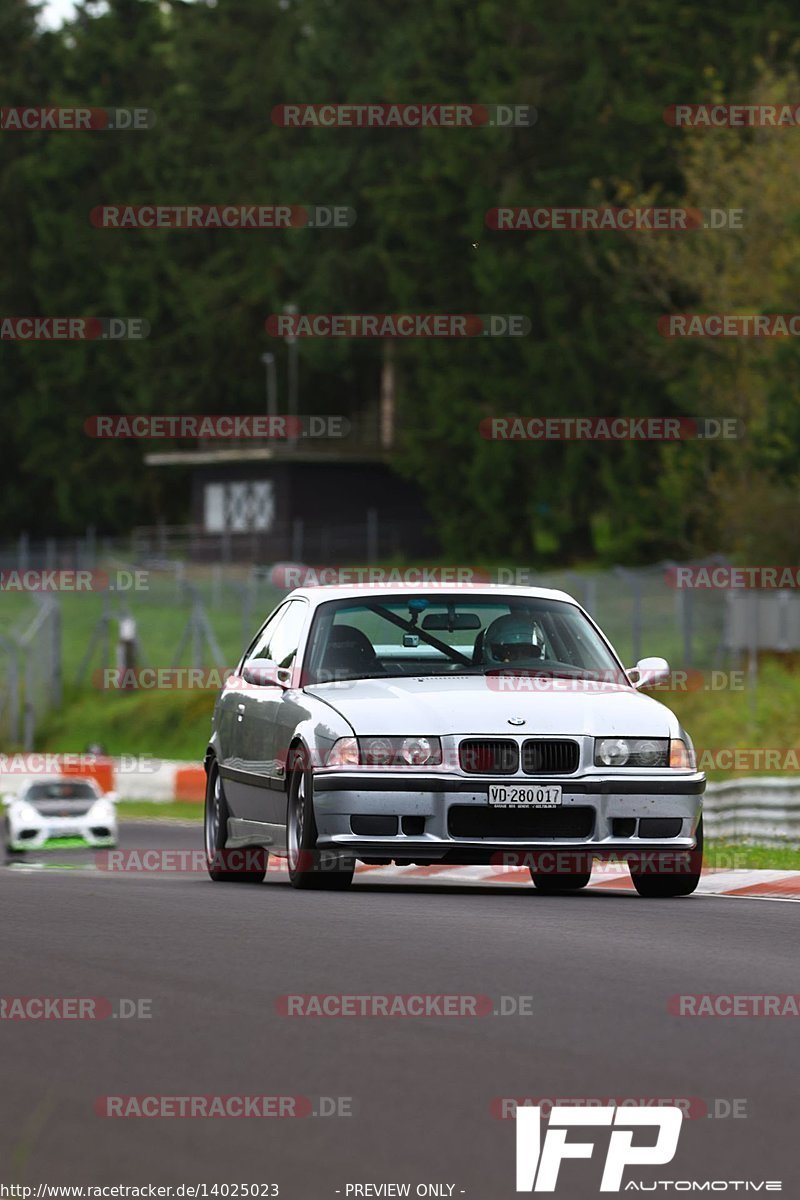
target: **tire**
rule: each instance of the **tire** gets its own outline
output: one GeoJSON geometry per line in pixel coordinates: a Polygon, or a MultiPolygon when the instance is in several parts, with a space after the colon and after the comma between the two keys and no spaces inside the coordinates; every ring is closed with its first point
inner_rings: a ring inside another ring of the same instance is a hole
{"type": "Polygon", "coordinates": [[[240,850],[226,850],[225,846],[229,813],[217,764],[215,760],[210,764],[207,776],[204,819],[204,841],[207,867],[210,878],[215,882],[261,884],[267,871],[268,851],[257,847],[245,847],[240,850]],[[245,869],[234,865],[243,859],[250,867],[255,863],[255,869],[245,869]]]}
{"type": "Polygon", "coordinates": [[[10,825],[6,821],[4,832],[4,838],[5,844],[4,846],[6,861],[13,861],[23,859],[26,853],[25,849],[12,848],[11,843],[11,832],[10,825]]]}
{"type": "Polygon", "coordinates": [[[331,851],[317,850],[317,830],[313,806],[313,773],[308,767],[306,759],[301,751],[295,751],[290,762],[287,796],[287,829],[288,869],[291,886],[298,889],[333,890],[345,890],[351,885],[355,866],[354,860],[331,851]]]}
{"type": "MultiPolygon", "coordinates": [[[[701,878],[703,855],[703,822],[701,817],[697,830],[695,850],[689,852],[689,871],[676,872],[673,865],[671,870],[661,873],[657,870],[644,872],[635,872],[633,863],[629,864],[633,883],[638,895],[647,898],[673,898],[691,895],[696,889],[701,878]]],[[[674,861],[676,852],[670,853],[670,861],[674,861]]]]}

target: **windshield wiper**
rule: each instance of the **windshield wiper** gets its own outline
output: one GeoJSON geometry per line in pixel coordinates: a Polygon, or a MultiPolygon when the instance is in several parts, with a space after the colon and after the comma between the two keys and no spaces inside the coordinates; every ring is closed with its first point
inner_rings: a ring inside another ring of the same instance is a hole
{"type": "Polygon", "coordinates": [[[501,667],[492,667],[486,670],[485,675],[507,675],[563,678],[567,679],[586,678],[579,673],[575,672],[560,671],[549,669],[514,667],[509,665],[501,667]]]}
{"type": "Polygon", "coordinates": [[[509,665],[504,667],[491,667],[484,674],[493,676],[504,675],[523,677],[537,677],[571,679],[587,683],[604,684],[611,686],[624,686],[626,682],[622,675],[615,679],[605,678],[579,668],[570,671],[545,668],[515,668],[509,665]]]}

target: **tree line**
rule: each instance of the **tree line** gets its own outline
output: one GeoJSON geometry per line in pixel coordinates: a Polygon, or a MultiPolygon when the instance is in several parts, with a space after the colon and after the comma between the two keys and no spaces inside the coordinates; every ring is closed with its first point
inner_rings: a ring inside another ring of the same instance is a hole
{"type": "Polygon", "coordinates": [[[84,422],[103,413],[263,413],[263,352],[275,352],[285,410],[286,345],[266,335],[264,319],[293,303],[301,313],[514,313],[526,317],[525,336],[395,340],[307,338],[297,350],[300,412],[349,412],[375,407],[389,362],[396,382],[396,466],[424,489],[445,556],[563,563],[591,559],[632,562],[718,550],[790,561],[797,523],[798,339],[669,339],[659,333],[658,319],[669,313],[792,312],[798,293],[800,129],[680,129],[664,117],[670,105],[796,98],[800,15],[790,2],[755,0],[665,6],[653,0],[567,0],[559,6],[491,0],[124,0],[82,5],[74,21],[57,31],[43,29],[29,0],[5,0],[0,25],[3,106],[140,107],[154,113],[152,128],[0,132],[0,316],[138,317],[150,326],[146,340],[2,341],[4,485],[0,497],[3,529],[48,535],[188,519],[187,476],[144,467],[145,442],[88,439],[84,422]],[[552,417],[737,417],[745,436],[725,441],[497,441],[481,436],[482,421],[505,415],[552,417]],[[356,222],[336,229],[130,229],[97,227],[90,214],[103,204],[150,205],[333,205],[356,211],[356,222]],[[534,125],[430,128],[296,128],[271,119],[277,105],[325,103],[517,104],[537,111],[534,125]],[[499,207],[604,207],[684,206],[744,214],[740,222],[682,233],[494,229],[485,214],[499,207]]]}

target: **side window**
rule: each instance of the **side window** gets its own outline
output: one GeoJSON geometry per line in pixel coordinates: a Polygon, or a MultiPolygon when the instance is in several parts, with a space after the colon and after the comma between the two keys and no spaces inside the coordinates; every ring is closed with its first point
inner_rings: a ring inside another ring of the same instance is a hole
{"type": "Polygon", "coordinates": [[[288,610],[289,605],[284,605],[269,619],[244,655],[241,665],[255,658],[265,658],[269,657],[267,650],[269,643],[288,610]]]}
{"type": "Polygon", "coordinates": [[[289,669],[293,664],[308,611],[307,605],[300,600],[290,601],[286,608],[286,613],[270,637],[266,650],[262,656],[270,659],[283,669],[289,669]]]}

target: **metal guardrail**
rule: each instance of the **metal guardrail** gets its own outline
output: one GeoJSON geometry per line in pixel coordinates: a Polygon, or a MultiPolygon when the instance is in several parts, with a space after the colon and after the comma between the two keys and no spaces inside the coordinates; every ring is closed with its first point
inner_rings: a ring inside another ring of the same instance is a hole
{"type": "Polygon", "coordinates": [[[754,777],[708,784],[704,802],[704,829],[707,837],[733,841],[750,841],[762,844],[800,844],[800,775],[789,778],[754,777]]]}

